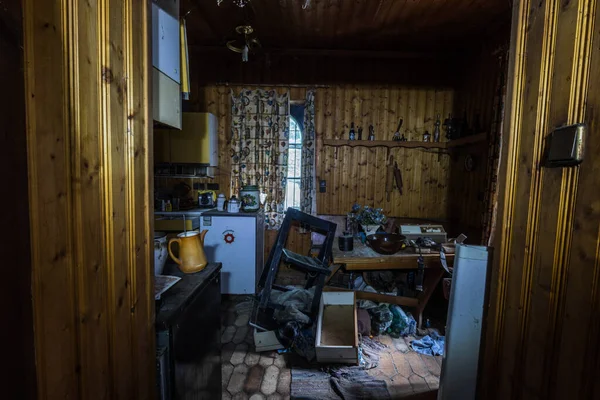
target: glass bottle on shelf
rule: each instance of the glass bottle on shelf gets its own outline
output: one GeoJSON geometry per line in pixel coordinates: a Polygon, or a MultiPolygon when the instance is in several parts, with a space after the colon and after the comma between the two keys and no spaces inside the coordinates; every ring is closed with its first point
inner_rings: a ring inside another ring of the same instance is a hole
{"type": "Polygon", "coordinates": [[[423,136],[423,141],[426,142],[430,142],[431,138],[431,134],[427,131],[426,130],[423,136]]]}
{"type": "Polygon", "coordinates": [[[374,141],[375,139],[374,129],[373,125],[370,125],[369,127],[369,131],[368,140],[370,141],[374,141]]]}
{"type": "Polygon", "coordinates": [[[440,120],[440,116],[438,113],[437,118],[435,124],[435,126],[433,136],[433,141],[435,142],[439,142],[440,140],[440,127],[441,123],[440,120]]]}
{"type": "Polygon", "coordinates": [[[356,139],[355,135],[354,124],[352,121],[349,133],[349,140],[354,140],[356,139]]]}

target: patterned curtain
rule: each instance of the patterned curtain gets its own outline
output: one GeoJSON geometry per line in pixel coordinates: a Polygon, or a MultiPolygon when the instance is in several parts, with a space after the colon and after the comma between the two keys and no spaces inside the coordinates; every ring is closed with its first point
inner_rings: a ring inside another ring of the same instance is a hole
{"type": "Polygon", "coordinates": [[[499,55],[498,60],[500,67],[500,72],[496,84],[496,92],[494,102],[494,106],[493,119],[491,128],[488,153],[488,161],[486,177],[486,189],[484,201],[487,206],[483,218],[482,244],[489,246],[493,245],[493,236],[496,224],[496,215],[498,191],[497,185],[501,151],[504,115],[508,66],[508,51],[502,50],[499,55]]]}
{"type": "Polygon", "coordinates": [[[315,166],[315,101],[314,103],[315,94],[315,90],[308,90],[306,96],[303,126],[304,124],[304,134],[302,144],[302,152],[301,191],[301,211],[311,214],[316,214],[316,199],[315,166]]]}
{"type": "Polygon", "coordinates": [[[232,194],[239,195],[239,190],[246,185],[257,185],[261,193],[261,197],[266,196],[264,204],[265,218],[267,229],[279,229],[284,216],[284,209],[286,178],[288,157],[289,115],[289,94],[278,95],[274,90],[242,90],[240,94],[235,95],[232,90],[232,101],[231,182],[232,194]]]}

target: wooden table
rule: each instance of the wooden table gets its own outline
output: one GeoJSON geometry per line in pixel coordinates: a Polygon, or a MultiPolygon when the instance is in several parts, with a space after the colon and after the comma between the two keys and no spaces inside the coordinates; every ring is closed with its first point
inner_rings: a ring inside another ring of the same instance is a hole
{"type": "MultiPolygon", "coordinates": [[[[417,261],[419,255],[414,253],[410,250],[397,253],[393,255],[380,255],[359,240],[355,240],[353,252],[342,252],[334,244],[332,272],[325,282],[328,283],[341,267],[348,271],[361,271],[365,277],[365,271],[384,270],[414,270],[418,268],[417,261]]],[[[436,287],[444,275],[444,271],[440,261],[439,253],[423,254],[425,269],[423,285],[424,289],[416,298],[381,294],[356,290],[356,298],[400,305],[415,309],[419,328],[422,324],[422,313],[436,287]]],[[[452,264],[455,254],[446,254],[447,264],[452,264]]]]}

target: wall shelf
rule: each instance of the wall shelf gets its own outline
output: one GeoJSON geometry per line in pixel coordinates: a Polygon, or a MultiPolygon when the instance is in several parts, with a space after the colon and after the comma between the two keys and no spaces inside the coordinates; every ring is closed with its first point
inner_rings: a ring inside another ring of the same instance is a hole
{"type": "Polygon", "coordinates": [[[424,148],[443,149],[447,148],[447,142],[433,142],[411,141],[389,141],[377,140],[373,141],[363,140],[346,140],[324,139],[323,144],[327,146],[371,147],[393,147],[416,148],[424,148]]]}
{"type": "Polygon", "coordinates": [[[447,142],[447,147],[450,148],[461,147],[466,146],[472,144],[479,143],[487,140],[487,132],[477,134],[461,138],[447,142]]]}

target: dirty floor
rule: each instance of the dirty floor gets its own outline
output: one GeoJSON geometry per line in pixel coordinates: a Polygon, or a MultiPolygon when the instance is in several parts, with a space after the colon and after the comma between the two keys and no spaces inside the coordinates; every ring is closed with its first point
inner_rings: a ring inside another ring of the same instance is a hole
{"type": "MultiPolygon", "coordinates": [[[[252,332],[248,324],[252,304],[247,296],[224,296],[222,300],[222,334],[221,338],[222,350],[222,399],[248,399],[252,400],[267,399],[290,399],[291,370],[287,367],[285,356],[275,352],[255,353],[252,332]]],[[[373,376],[386,381],[392,399],[397,399],[438,388],[441,365],[441,357],[423,356],[411,350],[409,344],[413,337],[395,339],[385,335],[374,338],[388,346],[389,353],[382,353],[379,366],[367,372],[373,376]]]]}

